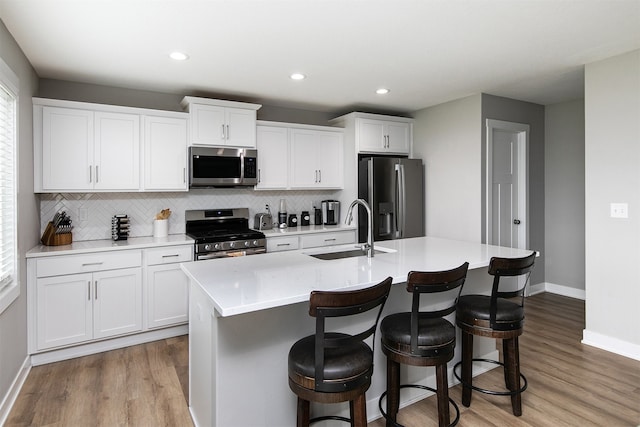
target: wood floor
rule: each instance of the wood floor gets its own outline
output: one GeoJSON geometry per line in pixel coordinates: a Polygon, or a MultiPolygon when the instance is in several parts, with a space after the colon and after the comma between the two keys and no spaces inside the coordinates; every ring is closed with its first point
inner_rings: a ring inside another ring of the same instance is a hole
{"type": "MultiPolygon", "coordinates": [[[[580,344],[584,324],[584,301],[544,293],[527,298],[525,331],[520,341],[522,371],[527,376],[529,387],[523,396],[523,415],[517,418],[512,415],[509,398],[473,393],[471,406],[467,409],[460,404],[460,386],[451,387],[450,396],[460,405],[461,415],[458,425],[462,427],[489,426],[640,426],[640,362],[580,344]]],[[[32,368],[5,426],[192,426],[186,403],[188,374],[188,339],[184,336],[32,368]]],[[[437,426],[434,396],[400,410],[398,421],[408,426],[437,426]]],[[[495,369],[474,379],[474,384],[490,388],[503,386],[502,370],[495,369]]],[[[384,427],[382,419],[369,423],[369,427],[384,427]]],[[[296,417],[292,414],[292,426],[296,417]]]]}

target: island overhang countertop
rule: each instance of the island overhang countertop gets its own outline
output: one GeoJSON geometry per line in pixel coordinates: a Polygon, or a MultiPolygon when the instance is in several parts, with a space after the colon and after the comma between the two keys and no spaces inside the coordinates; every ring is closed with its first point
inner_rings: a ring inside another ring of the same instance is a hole
{"type": "Polygon", "coordinates": [[[521,257],[530,254],[530,250],[516,249],[470,242],[430,237],[415,238],[376,242],[375,248],[378,252],[372,259],[363,256],[329,260],[318,259],[310,255],[355,248],[354,244],[337,246],[269,253],[261,255],[208,260],[181,264],[183,271],[210,297],[218,316],[225,317],[308,301],[310,292],[314,290],[348,290],[375,284],[391,275],[394,284],[405,282],[409,271],[437,271],[456,267],[466,261],[471,269],[486,267],[492,257],[521,257]]]}

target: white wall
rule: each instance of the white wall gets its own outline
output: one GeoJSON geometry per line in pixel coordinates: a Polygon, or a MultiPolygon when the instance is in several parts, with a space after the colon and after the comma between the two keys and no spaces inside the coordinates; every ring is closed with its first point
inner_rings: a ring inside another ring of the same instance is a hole
{"type": "Polygon", "coordinates": [[[16,390],[14,382],[25,371],[21,370],[27,357],[26,292],[26,262],[24,256],[26,251],[37,244],[39,227],[37,199],[33,193],[33,177],[32,168],[33,156],[32,133],[32,107],[31,98],[37,91],[37,77],[31,66],[2,22],[0,22],[0,56],[19,78],[18,125],[18,231],[17,229],[20,295],[0,316],[0,425],[4,416],[9,400],[14,397],[9,393],[16,390]]]}
{"type": "Polygon", "coordinates": [[[585,142],[584,99],[545,106],[545,244],[544,251],[546,256],[545,279],[548,288],[558,286],[567,287],[569,292],[573,292],[573,296],[584,298],[585,280],[585,203],[584,188],[585,184],[584,169],[585,142]]]}
{"type": "Polygon", "coordinates": [[[638,325],[638,308],[640,304],[640,270],[637,265],[640,258],[640,49],[632,52],[587,65],[585,69],[585,162],[586,220],[586,327],[583,337],[583,342],[640,360],[640,329],[638,325]],[[628,203],[629,219],[610,218],[610,205],[613,201],[628,203]]]}
{"type": "Polygon", "coordinates": [[[482,237],[481,221],[482,189],[481,128],[481,95],[478,94],[418,111],[414,115],[414,157],[423,159],[425,166],[425,198],[426,234],[430,236],[480,242],[482,237]]]}

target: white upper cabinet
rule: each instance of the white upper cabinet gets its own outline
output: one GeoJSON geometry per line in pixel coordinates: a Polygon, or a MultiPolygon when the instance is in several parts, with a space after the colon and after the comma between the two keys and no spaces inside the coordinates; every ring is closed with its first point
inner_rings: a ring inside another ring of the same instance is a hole
{"type": "Polygon", "coordinates": [[[262,105],[193,97],[185,97],[181,104],[183,108],[187,109],[190,115],[191,130],[190,145],[200,145],[245,147],[256,148],[256,127],[257,111],[262,105]]]}
{"type": "Polygon", "coordinates": [[[375,153],[409,155],[411,154],[413,134],[413,119],[398,117],[355,112],[336,118],[330,122],[342,125],[345,127],[347,135],[353,138],[353,142],[358,153],[375,153]]]}
{"type": "Polygon", "coordinates": [[[343,136],[341,132],[304,129],[290,129],[290,188],[299,189],[341,189],[344,185],[343,142],[343,136]]]}
{"type": "Polygon", "coordinates": [[[260,121],[258,127],[258,159],[259,181],[255,188],[259,190],[265,189],[342,189],[344,185],[343,135],[342,128],[264,121],[260,121]]]}
{"type": "Polygon", "coordinates": [[[42,139],[42,188],[47,191],[100,190],[130,191],[139,189],[139,174],[140,130],[139,116],[130,114],[97,112],[68,108],[49,107],[45,106],[42,110],[42,127],[39,135],[42,139]]]}
{"type": "Polygon", "coordinates": [[[187,166],[187,149],[188,121],[186,117],[182,118],[155,116],[146,115],[144,119],[144,181],[143,190],[148,191],[188,191],[187,166]]]}
{"type": "Polygon", "coordinates": [[[188,114],[181,112],[171,112],[68,101],[33,98],[34,138],[34,191],[47,193],[72,192],[127,192],[150,191],[187,191],[187,166],[188,114]]]}
{"type": "Polygon", "coordinates": [[[257,126],[258,173],[258,183],[255,189],[286,189],[288,186],[288,173],[289,151],[288,128],[275,126],[257,126]]]}

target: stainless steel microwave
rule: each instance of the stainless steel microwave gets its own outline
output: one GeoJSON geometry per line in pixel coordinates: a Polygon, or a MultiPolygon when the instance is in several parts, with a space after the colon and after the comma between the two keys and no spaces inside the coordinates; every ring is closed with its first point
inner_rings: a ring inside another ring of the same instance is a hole
{"type": "Polygon", "coordinates": [[[190,188],[249,186],[257,185],[257,150],[251,149],[216,147],[190,147],[189,151],[190,165],[190,188]]]}

